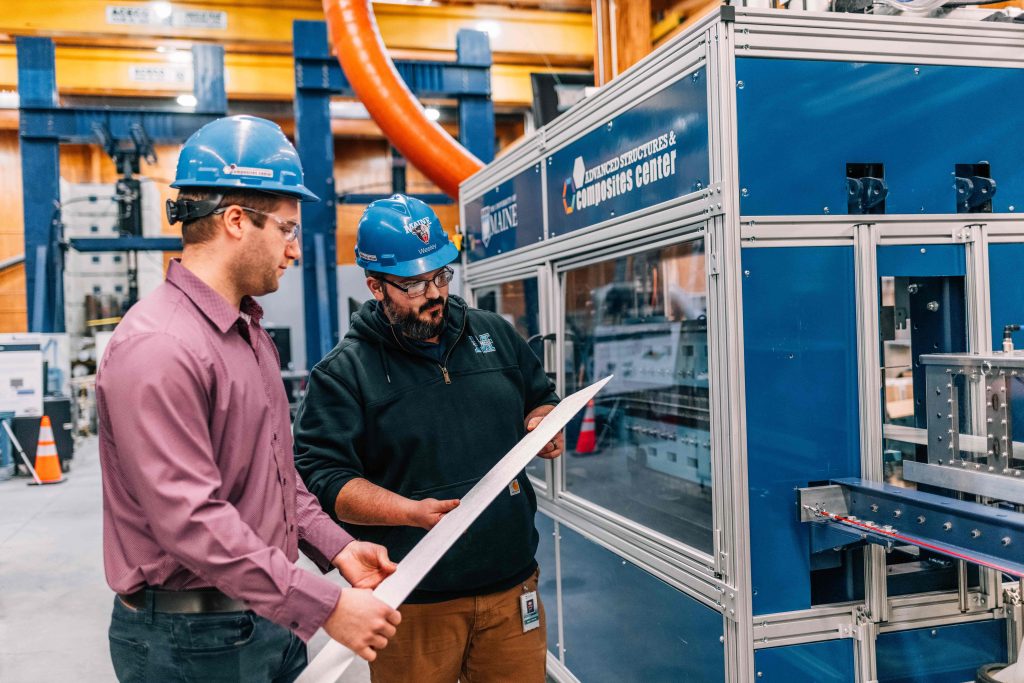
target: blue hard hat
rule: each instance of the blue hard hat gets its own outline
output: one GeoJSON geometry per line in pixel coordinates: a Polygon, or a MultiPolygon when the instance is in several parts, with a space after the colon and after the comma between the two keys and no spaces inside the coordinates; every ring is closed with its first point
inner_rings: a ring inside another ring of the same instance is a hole
{"type": "Polygon", "coordinates": [[[367,270],[403,277],[415,276],[443,267],[458,258],[458,250],[443,229],[435,212],[425,202],[400,194],[396,194],[387,199],[376,200],[367,206],[358,224],[355,252],[357,265],[367,270]]]}
{"type": "Polygon", "coordinates": [[[188,139],[181,151],[172,188],[210,188],[226,191],[233,189],[250,190],[288,195],[304,201],[318,201],[318,197],[304,186],[302,166],[297,152],[278,125],[266,119],[245,115],[219,118],[205,125],[188,139]]]}

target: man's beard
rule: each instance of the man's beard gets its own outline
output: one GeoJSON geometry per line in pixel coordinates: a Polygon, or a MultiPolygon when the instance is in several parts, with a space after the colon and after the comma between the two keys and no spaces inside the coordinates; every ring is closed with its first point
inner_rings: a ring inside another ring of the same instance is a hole
{"type": "Polygon", "coordinates": [[[445,325],[444,305],[446,300],[442,297],[427,300],[418,310],[404,312],[399,310],[392,299],[386,285],[382,288],[384,309],[388,318],[393,324],[398,326],[403,335],[412,339],[421,340],[429,339],[439,336],[445,325]],[[441,313],[435,321],[424,321],[419,316],[428,309],[439,304],[443,305],[441,313]]]}

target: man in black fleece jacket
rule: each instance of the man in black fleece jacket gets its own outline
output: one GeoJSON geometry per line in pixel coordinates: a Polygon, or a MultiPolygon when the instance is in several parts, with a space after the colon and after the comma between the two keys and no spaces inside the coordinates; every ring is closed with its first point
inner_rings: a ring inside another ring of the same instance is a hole
{"type": "MultiPolygon", "coordinates": [[[[356,259],[367,271],[367,284],[374,298],[359,309],[344,340],[314,367],[294,425],[297,468],[307,487],[352,535],[387,546],[390,558],[399,561],[559,400],[536,355],[500,315],[468,307],[463,300],[447,292],[452,273],[448,265],[458,255],[432,210],[420,201],[397,195],[370,205],[359,222],[356,259]]],[[[537,590],[536,494],[523,471],[478,519],[402,605],[403,624],[370,666],[373,682],[451,683],[509,680],[544,681],[547,633],[537,590]]],[[[549,459],[562,454],[561,436],[538,454],[549,459]]]]}

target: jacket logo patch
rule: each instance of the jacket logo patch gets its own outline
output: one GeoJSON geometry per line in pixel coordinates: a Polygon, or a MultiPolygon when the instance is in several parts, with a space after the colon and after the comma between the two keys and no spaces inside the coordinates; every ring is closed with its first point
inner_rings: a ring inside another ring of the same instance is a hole
{"type": "Polygon", "coordinates": [[[429,243],[430,237],[430,217],[425,217],[410,223],[406,224],[406,231],[416,236],[424,243],[429,243]]]}
{"type": "Polygon", "coordinates": [[[476,353],[491,353],[496,351],[493,340],[491,338],[489,333],[484,333],[476,337],[469,335],[469,339],[473,345],[476,353]]]}
{"type": "Polygon", "coordinates": [[[509,485],[509,492],[511,497],[518,494],[522,491],[519,483],[517,479],[514,479],[509,485]]]}

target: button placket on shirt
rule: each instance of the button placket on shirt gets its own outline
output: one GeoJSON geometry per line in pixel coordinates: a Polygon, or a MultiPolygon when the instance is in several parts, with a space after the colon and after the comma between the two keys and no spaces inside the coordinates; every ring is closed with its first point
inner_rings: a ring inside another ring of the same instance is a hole
{"type": "MultiPolygon", "coordinates": [[[[288,485],[287,471],[282,465],[282,457],[280,449],[278,431],[274,430],[272,434],[271,450],[277,472],[277,477],[282,503],[287,540],[294,531],[294,511],[289,503],[291,497],[287,495],[288,485]]],[[[256,335],[251,334],[250,326],[243,318],[239,318],[236,324],[241,335],[253,351],[258,368],[268,408],[272,407],[273,401],[267,375],[267,364],[261,356],[261,348],[259,332],[260,328],[256,325],[257,331],[256,335]]],[[[277,417],[272,415],[271,420],[277,417]]]]}

